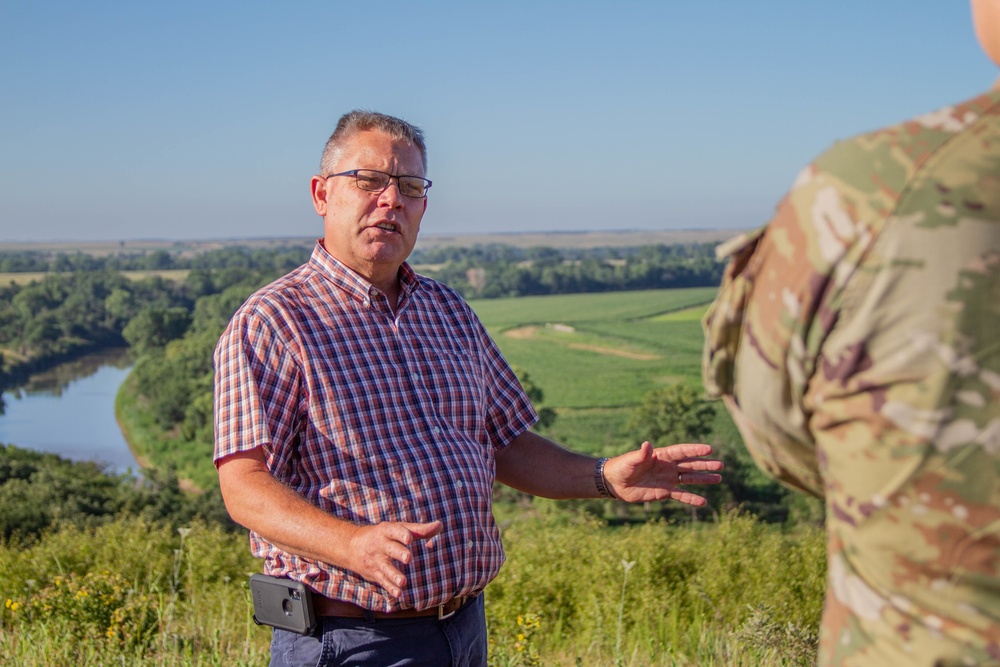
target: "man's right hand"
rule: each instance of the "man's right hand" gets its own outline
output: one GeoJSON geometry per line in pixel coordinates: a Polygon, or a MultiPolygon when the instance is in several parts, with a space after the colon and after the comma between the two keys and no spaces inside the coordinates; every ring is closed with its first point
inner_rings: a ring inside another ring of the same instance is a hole
{"type": "MultiPolygon", "coordinates": [[[[394,598],[399,598],[407,579],[396,564],[409,564],[413,558],[411,547],[415,540],[430,540],[442,532],[443,526],[441,520],[427,523],[384,522],[373,525],[357,527],[350,539],[348,551],[350,557],[346,567],[365,579],[381,586],[394,598]]],[[[428,542],[427,546],[432,547],[434,542],[428,542]]]]}
{"type": "Polygon", "coordinates": [[[385,522],[373,525],[359,526],[329,514],[274,478],[267,467],[262,447],[251,450],[231,455],[221,460],[218,466],[221,490],[228,510],[235,521],[256,532],[276,546],[288,552],[351,570],[366,580],[382,586],[391,597],[399,597],[406,580],[396,563],[408,564],[413,560],[412,547],[415,540],[430,540],[443,531],[442,521],[425,523],[385,522]]]}

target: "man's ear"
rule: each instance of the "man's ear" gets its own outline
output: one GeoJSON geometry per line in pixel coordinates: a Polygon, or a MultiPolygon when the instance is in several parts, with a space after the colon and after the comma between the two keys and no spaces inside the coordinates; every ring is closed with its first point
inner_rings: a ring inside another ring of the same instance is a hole
{"type": "Polygon", "coordinates": [[[327,184],[329,179],[317,175],[312,177],[310,184],[312,200],[314,208],[319,216],[325,217],[328,207],[327,200],[328,194],[327,184]]]}

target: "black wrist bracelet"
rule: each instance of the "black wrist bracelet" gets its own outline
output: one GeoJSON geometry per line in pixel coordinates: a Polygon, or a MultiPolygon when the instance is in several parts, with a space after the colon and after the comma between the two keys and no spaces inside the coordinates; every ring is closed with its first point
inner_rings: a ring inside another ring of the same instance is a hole
{"type": "Polygon", "coordinates": [[[594,473],[594,479],[597,490],[600,496],[604,498],[616,498],[608,489],[604,475],[604,468],[605,464],[609,459],[609,457],[605,457],[598,460],[595,466],[594,473]]]}

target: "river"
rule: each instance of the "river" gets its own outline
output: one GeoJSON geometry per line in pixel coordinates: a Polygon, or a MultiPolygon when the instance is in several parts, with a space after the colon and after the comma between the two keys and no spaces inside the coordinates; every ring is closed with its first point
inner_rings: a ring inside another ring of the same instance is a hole
{"type": "Polygon", "coordinates": [[[31,377],[26,385],[2,393],[4,410],[0,418],[0,443],[52,453],[77,461],[92,461],[105,465],[108,472],[138,474],[140,469],[116,421],[114,404],[117,391],[132,366],[125,350],[109,350],[89,355],[31,377]]]}

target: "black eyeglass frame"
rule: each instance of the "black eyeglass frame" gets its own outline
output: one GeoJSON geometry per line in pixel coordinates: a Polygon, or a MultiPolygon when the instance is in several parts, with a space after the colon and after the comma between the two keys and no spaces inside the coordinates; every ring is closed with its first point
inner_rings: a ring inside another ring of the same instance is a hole
{"type": "Polygon", "coordinates": [[[432,185],[432,181],[423,177],[411,175],[394,175],[374,169],[355,169],[327,175],[323,178],[328,178],[344,176],[354,176],[356,186],[365,192],[382,193],[391,185],[393,178],[397,183],[397,187],[401,195],[410,198],[421,199],[427,196],[426,192],[432,185]],[[380,190],[371,190],[361,187],[358,177],[358,172],[369,172],[382,175],[387,177],[386,185],[380,190]],[[400,178],[415,179],[424,182],[424,194],[419,196],[407,195],[400,186],[400,178]]]}

